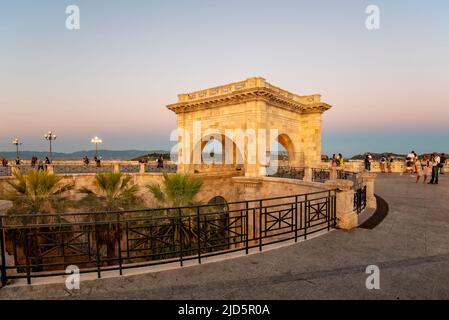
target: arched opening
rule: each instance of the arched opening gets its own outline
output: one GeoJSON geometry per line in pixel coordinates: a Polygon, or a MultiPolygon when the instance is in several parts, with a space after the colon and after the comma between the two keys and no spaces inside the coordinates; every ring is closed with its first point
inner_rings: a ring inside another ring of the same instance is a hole
{"type": "Polygon", "coordinates": [[[195,166],[195,170],[214,170],[213,167],[217,170],[223,170],[225,167],[229,170],[242,170],[244,166],[243,156],[236,144],[233,140],[225,135],[208,135],[203,137],[201,141],[196,144],[192,151],[194,154],[192,158],[198,160],[194,161],[195,166]],[[195,158],[195,151],[197,156],[195,158]]]}
{"type": "Polygon", "coordinates": [[[230,247],[229,226],[229,207],[227,202],[222,196],[216,196],[209,200],[207,208],[207,213],[204,217],[204,228],[203,226],[204,233],[205,243],[207,247],[207,251],[216,251],[228,249],[230,247]]]}
{"type": "Polygon", "coordinates": [[[222,142],[211,137],[209,141],[203,142],[202,155],[202,163],[209,164],[222,164],[225,162],[224,155],[224,148],[222,142]]]}
{"type": "Polygon", "coordinates": [[[296,162],[296,158],[294,146],[292,141],[290,137],[286,134],[280,134],[277,139],[273,141],[271,145],[270,162],[270,167],[267,171],[269,176],[285,177],[299,179],[304,179],[304,170],[300,168],[295,168],[296,162]]]}

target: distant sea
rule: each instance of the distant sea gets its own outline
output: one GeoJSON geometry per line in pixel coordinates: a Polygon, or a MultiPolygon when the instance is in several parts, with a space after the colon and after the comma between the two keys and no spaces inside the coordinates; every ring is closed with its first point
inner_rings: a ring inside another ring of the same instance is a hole
{"type": "MultiPolygon", "coordinates": [[[[147,150],[149,151],[141,150],[99,150],[98,153],[104,160],[129,160],[133,159],[149,154],[164,154],[169,153],[169,151],[161,150],[147,150]]],[[[85,156],[91,158],[95,156],[95,150],[84,150],[70,153],[53,152],[53,159],[62,160],[81,160],[85,156]]],[[[49,152],[35,151],[20,151],[20,155],[21,159],[31,159],[31,157],[35,156],[39,158],[44,158],[49,155],[49,152]]],[[[16,151],[0,151],[0,158],[12,159],[16,158],[16,151]]]]}

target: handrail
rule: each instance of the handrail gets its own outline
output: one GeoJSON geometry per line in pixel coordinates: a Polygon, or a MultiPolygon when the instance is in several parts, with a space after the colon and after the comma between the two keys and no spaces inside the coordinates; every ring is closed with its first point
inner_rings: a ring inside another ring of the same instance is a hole
{"type": "Polygon", "coordinates": [[[204,258],[241,251],[248,254],[250,249],[256,248],[261,251],[265,246],[288,240],[306,239],[308,235],[329,230],[336,226],[336,190],[328,190],[311,193],[232,202],[220,209],[217,204],[210,205],[125,211],[85,213],[93,217],[97,214],[104,214],[112,218],[105,221],[103,216],[97,221],[72,221],[68,214],[58,218],[68,218],[55,224],[46,222],[30,224],[7,225],[8,220],[26,216],[30,218],[43,218],[55,215],[24,215],[0,217],[0,250],[3,257],[10,253],[14,258],[14,265],[8,265],[4,258],[0,266],[2,285],[6,284],[8,280],[24,278],[30,284],[33,278],[60,275],[65,275],[65,268],[69,265],[77,265],[82,273],[96,273],[99,279],[102,272],[116,270],[121,274],[124,269],[158,265],[177,262],[182,268],[184,261],[195,260],[200,264],[204,258]],[[156,210],[170,211],[171,215],[134,217],[128,219],[120,214],[131,212],[153,212],[156,210]],[[183,208],[189,209],[188,215],[183,215],[183,208]],[[210,212],[201,208],[210,209],[214,207],[210,212]]]}

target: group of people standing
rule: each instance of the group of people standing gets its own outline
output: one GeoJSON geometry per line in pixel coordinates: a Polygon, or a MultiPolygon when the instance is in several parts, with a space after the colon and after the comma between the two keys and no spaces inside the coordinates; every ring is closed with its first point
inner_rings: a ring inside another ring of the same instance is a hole
{"type": "MultiPolygon", "coordinates": [[[[37,170],[41,170],[43,171],[47,169],[47,165],[51,164],[51,161],[48,156],[44,158],[46,159],[44,160],[37,158],[39,157],[33,156],[30,162],[31,168],[35,169],[37,166],[37,170]]],[[[16,163],[17,165],[17,161],[16,159],[16,163]]],[[[20,164],[19,162],[18,166],[20,164]]]]}
{"type": "MultiPolygon", "coordinates": [[[[101,167],[101,165],[102,157],[100,156],[95,155],[93,159],[96,165],[96,167],[101,167]]],[[[90,160],[87,156],[86,154],[83,158],[83,163],[86,167],[89,166],[90,160]]]]}
{"type": "Polygon", "coordinates": [[[416,173],[416,182],[417,184],[422,176],[423,178],[423,183],[426,183],[428,177],[431,176],[431,181],[427,184],[438,184],[440,174],[444,174],[444,166],[447,160],[447,156],[443,152],[440,156],[437,152],[433,152],[430,156],[424,154],[420,160],[419,156],[418,156],[415,151],[411,151],[407,156],[406,161],[407,168],[407,172],[412,176],[416,173]]]}
{"type": "Polygon", "coordinates": [[[340,152],[337,157],[334,153],[331,162],[331,167],[334,168],[338,168],[336,167],[343,168],[344,168],[344,158],[342,154],[340,152]]]}
{"type": "MultiPolygon", "coordinates": [[[[382,155],[379,161],[380,165],[380,169],[382,173],[392,173],[392,167],[394,160],[394,158],[390,155],[382,155]]],[[[365,155],[364,162],[364,166],[366,171],[371,171],[371,165],[374,160],[373,155],[369,152],[365,155]]]]}

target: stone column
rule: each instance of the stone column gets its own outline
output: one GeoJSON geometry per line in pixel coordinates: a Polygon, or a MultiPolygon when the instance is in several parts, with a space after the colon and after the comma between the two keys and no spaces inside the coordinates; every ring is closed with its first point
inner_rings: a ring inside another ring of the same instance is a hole
{"type": "Polygon", "coordinates": [[[140,163],[139,172],[140,174],[144,174],[145,172],[145,168],[146,164],[144,163],[140,163]]]}
{"type": "MultiPolygon", "coordinates": [[[[262,197],[260,195],[263,182],[262,178],[254,177],[234,177],[233,181],[238,189],[241,196],[241,201],[248,200],[252,200],[257,199],[262,197]]],[[[260,231],[259,228],[259,216],[260,218],[259,202],[248,202],[248,224],[249,246],[258,245],[258,241],[253,239],[258,237],[260,231]]],[[[243,205],[241,209],[246,209],[245,206],[247,205],[243,205]]],[[[244,246],[246,244],[242,244],[238,247],[244,246]]]]}
{"type": "Polygon", "coordinates": [[[332,167],[330,170],[330,180],[336,180],[337,178],[337,168],[332,167]]]}
{"type": "Polygon", "coordinates": [[[20,168],[18,166],[15,165],[10,167],[11,168],[11,172],[12,174],[16,173],[20,173],[20,168]]]}
{"type": "Polygon", "coordinates": [[[366,183],[366,207],[369,208],[374,208],[374,210],[377,206],[377,204],[376,199],[374,193],[374,183],[377,175],[378,174],[365,172],[366,173],[362,173],[362,180],[365,185],[366,183]]]}
{"type": "Polygon", "coordinates": [[[354,190],[352,189],[353,183],[352,181],[344,180],[329,180],[325,182],[325,186],[329,189],[336,189],[336,210],[337,228],[345,230],[350,230],[358,226],[358,215],[354,211],[354,190]]]}
{"type": "Polygon", "coordinates": [[[304,181],[312,182],[312,168],[310,167],[306,167],[304,172],[304,181]]]}
{"type": "Polygon", "coordinates": [[[52,164],[47,164],[47,172],[50,174],[54,174],[54,165],[52,164]]]}
{"type": "Polygon", "coordinates": [[[113,171],[116,173],[120,172],[120,163],[113,163],[113,171]]]}

